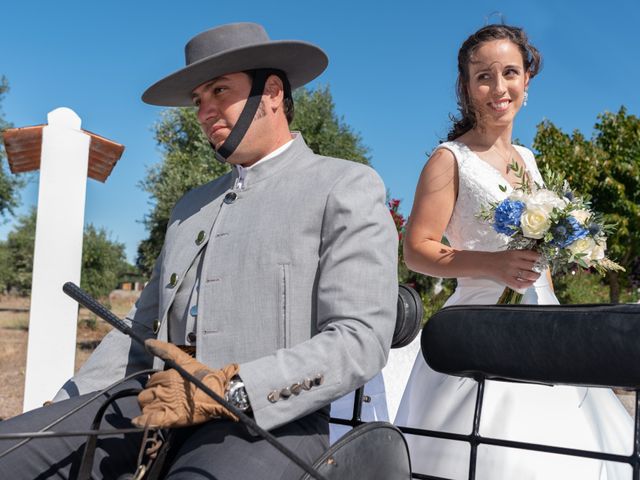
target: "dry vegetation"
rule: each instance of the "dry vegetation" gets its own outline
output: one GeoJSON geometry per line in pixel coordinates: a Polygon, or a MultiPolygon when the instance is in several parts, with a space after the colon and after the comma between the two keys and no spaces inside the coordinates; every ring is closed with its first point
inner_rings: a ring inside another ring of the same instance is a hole
{"type": "MultiPolygon", "coordinates": [[[[27,347],[29,307],[29,298],[6,296],[0,296],[0,384],[2,388],[0,392],[0,419],[9,418],[21,412],[24,387],[27,347]]],[[[79,313],[76,349],[76,370],[81,366],[102,338],[111,328],[103,321],[97,318],[90,312],[82,308],[79,313]]],[[[118,316],[123,317],[131,307],[139,295],[133,292],[115,291],[108,297],[111,308],[118,316]]]]}

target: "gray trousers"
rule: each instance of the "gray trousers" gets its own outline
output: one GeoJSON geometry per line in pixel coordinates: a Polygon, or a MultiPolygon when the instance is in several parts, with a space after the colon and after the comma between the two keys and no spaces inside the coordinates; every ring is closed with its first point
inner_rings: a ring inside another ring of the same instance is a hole
{"type": "MultiPolygon", "coordinates": [[[[232,480],[256,479],[271,480],[297,479],[305,473],[280,452],[262,438],[253,436],[239,423],[221,420],[208,422],[198,426],[172,430],[172,441],[165,465],[163,478],[174,480],[185,479],[232,480]]],[[[0,458],[0,478],[13,480],[30,479],[73,479],[78,475],[86,437],[62,437],[32,440],[0,458]]],[[[270,432],[286,446],[310,464],[328,448],[328,407],[270,432]]],[[[124,474],[134,472],[143,435],[134,433],[99,438],[92,470],[92,479],[115,479],[124,474]]],[[[4,421],[0,421],[0,434],[37,431],[81,404],[94,394],[88,394],[53,404],[4,421]]],[[[100,428],[131,428],[130,419],[138,415],[140,410],[135,396],[118,399],[106,412],[100,428]]],[[[70,431],[89,430],[96,412],[109,395],[101,396],[53,427],[52,431],[70,431]]],[[[0,455],[20,441],[16,440],[0,440],[0,455]]],[[[112,391],[142,386],[136,381],[121,385],[112,391]]]]}

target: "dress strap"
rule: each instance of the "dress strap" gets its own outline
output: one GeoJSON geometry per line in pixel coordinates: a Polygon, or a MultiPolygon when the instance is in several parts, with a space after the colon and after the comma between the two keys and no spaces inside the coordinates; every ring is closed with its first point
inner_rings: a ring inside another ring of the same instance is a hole
{"type": "Polygon", "coordinates": [[[440,144],[433,150],[432,155],[438,150],[443,149],[447,149],[452,153],[454,157],[458,167],[458,171],[464,168],[466,161],[466,155],[465,151],[461,147],[461,143],[454,141],[448,141],[440,144]]]}

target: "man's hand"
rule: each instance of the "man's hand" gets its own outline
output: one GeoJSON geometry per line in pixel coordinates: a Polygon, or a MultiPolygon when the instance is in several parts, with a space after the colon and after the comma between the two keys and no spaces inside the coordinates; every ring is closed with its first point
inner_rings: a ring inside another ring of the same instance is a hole
{"type": "MultiPolygon", "coordinates": [[[[142,411],[141,415],[132,420],[133,424],[140,427],[148,426],[157,428],[180,427],[202,423],[214,418],[225,417],[238,420],[233,414],[206,394],[192,383],[182,378],[176,370],[172,369],[154,373],[144,389],[137,397],[142,411]]],[[[172,344],[154,339],[148,339],[145,343],[147,349],[165,360],[172,360],[200,380],[218,395],[224,398],[226,388],[231,378],[239,372],[238,364],[230,364],[219,370],[213,370],[193,358],[172,344]]]]}

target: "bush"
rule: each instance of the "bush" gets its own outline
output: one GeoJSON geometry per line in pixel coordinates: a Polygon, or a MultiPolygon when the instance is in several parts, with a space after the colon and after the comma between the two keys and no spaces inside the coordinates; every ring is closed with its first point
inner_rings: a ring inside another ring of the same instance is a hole
{"type": "MultiPolygon", "coordinates": [[[[588,271],[580,270],[574,274],[570,273],[562,275],[555,275],[553,281],[556,295],[561,304],[578,304],[601,303],[610,303],[609,288],[606,283],[606,279],[598,274],[588,271]]],[[[636,289],[630,286],[621,291],[620,302],[630,302],[634,303],[638,301],[638,294],[636,289]]]]}

